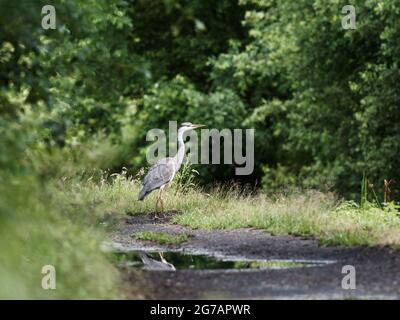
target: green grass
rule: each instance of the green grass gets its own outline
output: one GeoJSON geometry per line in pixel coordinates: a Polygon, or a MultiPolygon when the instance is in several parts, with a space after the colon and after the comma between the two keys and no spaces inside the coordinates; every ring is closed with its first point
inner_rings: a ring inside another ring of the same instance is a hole
{"type": "Polygon", "coordinates": [[[160,232],[144,231],[142,232],[137,232],[131,235],[134,238],[138,240],[151,241],[153,241],[160,244],[170,244],[175,245],[180,244],[187,241],[189,236],[185,233],[175,234],[171,234],[164,232],[160,232]]]}
{"type": "Polygon", "coordinates": [[[365,245],[391,245],[396,247],[400,245],[400,219],[399,212],[392,207],[380,208],[371,204],[362,208],[353,202],[343,202],[338,200],[331,194],[325,194],[314,191],[307,192],[271,199],[263,195],[249,197],[225,195],[219,201],[207,199],[209,204],[202,206],[203,210],[184,211],[184,214],[175,217],[172,222],[193,228],[220,229],[231,229],[245,227],[251,227],[265,230],[275,235],[290,235],[310,237],[318,239],[322,245],[342,245],[346,246],[365,245]]]}
{"type": "MultiPolygon", "coordinates": [[[[395,247],[400,247],[400,213],[393,205],[381,206],[366,202],[361,206],[355,202],[339,200],[333,193],[324,193],[313,190],[307,190],[286,195],[276,195],[270,198],[264,194],[247,195],[234,186],[227,188],[217,188],[208,192],[201,191],[199,188],[193,187],[183,192],[173,186],[164,192],[164,202],[166,210],[176,209],[180,213],[172,218],[173,223],[193,228],[212,229],[231,229],[249,227],[261,229],[276,235],[291,235],[315,238],[323,245],[341,245],[345,246],[368,245],[389,245],[395,247]]],[[[142,202],[136,203],[129,214],[146,214],[154,211],[156,192],[142,202]]],[[[132,180],[132,189],[134,193],[138,192],[138,185],[132,180]]]]}
{"type": "Polygon", "coordinates": [[[239,262],[234,262],[234,268],[237,269],[258,268],[292,268],[301,267],[305,265],[305,264],[301,262],[289,261],[253,261],[249,262],[245,261],[237,261],[239,262]]]}

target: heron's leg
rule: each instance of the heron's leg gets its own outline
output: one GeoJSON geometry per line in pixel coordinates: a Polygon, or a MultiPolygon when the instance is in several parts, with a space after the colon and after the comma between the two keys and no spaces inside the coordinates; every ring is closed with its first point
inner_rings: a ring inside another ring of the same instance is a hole
{"type": "Polygon", "coordinates": [[[161,211],[164,212],[164,207],[163,203],[162,194],[163,188],[161,188],[160,191],[160,197],[161,211]]]}
{"type": "Polygon", "coordinates": [[[160,198],[161,212],[164,212],[164,207],[162,198],[160,198]]]}
{"type": "Polygon", "coordinates": [[[160,195],[158,192],[156,200],[156,214],[158,211],[158,206],[160,199],[160,195]]]}
{"type": "Polygon", "coordinates": [[[161,210],[163,210],[162,203],[161,195],[162,191],[162,189],[159,189],[159,190],[156,201],[156,211],[154,219],[159,219],[158,214],[156,214],[160,212],[158,208],[159,202],[161,205],[161,210]]]}

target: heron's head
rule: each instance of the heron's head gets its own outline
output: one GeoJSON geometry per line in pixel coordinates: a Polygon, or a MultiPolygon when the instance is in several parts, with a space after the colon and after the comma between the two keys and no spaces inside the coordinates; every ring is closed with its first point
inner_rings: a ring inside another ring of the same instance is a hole
{"type": "Polygon", "coordinates": [[[183,132],[191,130],[202,127],[204,127],[204,125],[193,124],[190,122],[186,122],[182,123],[179,129],[180,130],[184,131],[183,132]]]}

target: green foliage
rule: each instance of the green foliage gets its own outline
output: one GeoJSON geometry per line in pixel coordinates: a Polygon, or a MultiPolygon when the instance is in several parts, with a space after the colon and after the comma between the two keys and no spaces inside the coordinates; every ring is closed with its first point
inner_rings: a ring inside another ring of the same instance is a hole
{"type": "MultiPolygon", "coordinates": [[[[45,104],[47,109],[44,125],[49,128],[56,142],[63,143],[69,130],[77,136],[99,130],[114,131],[118,129],[118,115],[122,114],[127,103],[122,91],[127,90],[126,83],[136,74],[138,59],[128,54],[126,38],[128,37],[126,31],[132,23],[124,14],[124,1],[85,1],[73,2],[61,0],[54,4],[57,10],[57,29],[48,31],[41,28],[39,19],[43,1],[32,2],[26,15],[22,17],[21,25],[12,29],[7,23],[9,18],[4,19],[4,43],[13,48],[14,56],[5,62],[4,68],[15,70],[8,74],[2,73],[3,80],[9,86],[24,86],[29,93],[28,101],[45,104]],[[30,37],[22,37],[22,28],[30,32],[30,37]],[[116,90],[108,90],[111,86],[116,90]]],[[[2,9],[2,16],[19,14],[26,11],[25,1],[6,5],[2,9]]]]}
{"type": "MultiPolygon", "coordinates": [[[[228,40],[238,38],[243,35],[243,29],[241,23],[244,13],[244,8],[240,7],[236,1],[222,0],[216,2],[211,0],[195,1],[170,0],[164,1],[158,0],[154,1],[139,0],[132,4],[129,12],[129,16],[133,22],[132,34],[134,43],[131,49],[139,55],[146,58],[149,68],[148,76],[153,84],[163,78],[172,79],[179,75],[183,75],[202,88],[207,88],[209,84],[207,74],[209,69],[208,62],[209,57],[217,55],[228,48],[228,40]]],[[[184,106],[174,106],[179,109],[184,106]]]]}
{"type": "Polygon", "coordinates": [[[366,171],[372,182],[381,184],[384,178],[400,176],[395,159],[399,153],[397,141],[399,133],[397,105],[399,97],[395,83],[398,78],[398,57],[399,45],[394,40],[399,34],[399,9],[395,5],[395,1],[350,1],[355,5],[357,16],[357,30],[344,30],[341,26],[341,9],[347,2],[338,0],[328,3],[321,1],[261,1],[241,1],[254,7],[246,12],[244,24],[249,27],[250,43],[243,47],[234,42],[229,52],[215,60],[212,76],[215,83],[234,88],[253,110],[246,123],[257,127],[258,153],[266,156],[259,158],[258,163],[268,163],[264,185],[267,189],[297,181],[290,176],[302,177],[302,184],[307,186],[334,185],[336,189],[350,197],[356,197],[362,173],[366,171]],[[269,180],[274,169],[278,171],[286,167],[289,173],[286,182],[269,180]]]}

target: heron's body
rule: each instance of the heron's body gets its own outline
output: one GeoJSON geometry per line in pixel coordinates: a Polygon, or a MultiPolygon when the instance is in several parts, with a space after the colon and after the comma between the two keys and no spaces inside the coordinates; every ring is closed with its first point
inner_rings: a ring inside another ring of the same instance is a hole
{"type": "Polygon", "coordinates": [[[179,169],[176,163],[172,157],[167,157],[169,158],[164,158],[159,160],[152,166],[147,174],[144,179],[139,195],[138,200],[143,200],[148,194],[157,189],[163,189],[167,184],[171,183],[176,173],[179,169]]]}
{"type": "Polygon", "coordinates": [[[142,201],[146,196],[156,189],[160,189],[160,194],[157,200],[156,207],[160,200],[162,205],[161,193],[165,186],[169,185],[180,168],[184,159],[185,153],[185,147],[183,139],[183,133],[186,131],[201,127],[200,125],[194,125],[190,123],[183,123],[178,132],[178,150],[177,154],[173,157],[169,157],[161,159],[154,164],[146,175],[143,181],[142,186],[139,193],[138,200],[142,201]]]}

